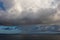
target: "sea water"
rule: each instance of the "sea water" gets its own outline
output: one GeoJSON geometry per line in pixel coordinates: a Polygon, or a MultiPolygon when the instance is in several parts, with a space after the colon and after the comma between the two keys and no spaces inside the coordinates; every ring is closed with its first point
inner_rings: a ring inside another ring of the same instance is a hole
{"type": "Polygon", "coordinates": [[[0,26],[0,34],[43,34],[41,33],[46,34],[51,34],[60,33],[60,26],[58,25],[48,25],[50,26],[46,25],[20,25],[18,26],[0,26]]]}

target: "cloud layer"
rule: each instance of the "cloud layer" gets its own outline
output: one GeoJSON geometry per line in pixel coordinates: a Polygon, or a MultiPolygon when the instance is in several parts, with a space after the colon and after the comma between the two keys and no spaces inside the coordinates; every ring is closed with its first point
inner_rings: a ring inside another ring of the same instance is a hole
{"type": "Polygon", "coordinates": [[[44,24],[44,23],[47,23],[48,24],[48,23],[58,23],[60,21],[60,18],[59,17],[60,17],[60,12],[59,12],[60,11],[60,1],[59,0],[45,0],[45,1],[44,0],[0,0],[0,5],[1,3],[4,3],[0,6],[0,24],[5,24],[5,25],[12,24],[12,25],[20,25],[20,24],[36,24],[36,23],[40,23],[41,25],[42,23],[44,24]],[[5,10],[2,9],[5,8],[5,10]],[[1,7],[1,6],[3,6],[1,7]],[[2,8],[2,7],[4,7],[2,8]]]}

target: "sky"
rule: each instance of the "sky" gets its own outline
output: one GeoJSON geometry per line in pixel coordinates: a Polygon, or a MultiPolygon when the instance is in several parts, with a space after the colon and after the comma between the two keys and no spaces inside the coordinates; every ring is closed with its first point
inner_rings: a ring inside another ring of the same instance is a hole
{"type": "Polygon", "coordinates": [[[45,24],[51,23],[55,23],[53,24],[58,23],[60,23],[60,0],[0,0],[0,24],[13,24],[11,25],[15,24],[16,25],[20,24],[24,24],[28,23],[26,24],[31,23],[42,23],[40,24],[44,23],[42,24],[47,23],[45,24]]]}

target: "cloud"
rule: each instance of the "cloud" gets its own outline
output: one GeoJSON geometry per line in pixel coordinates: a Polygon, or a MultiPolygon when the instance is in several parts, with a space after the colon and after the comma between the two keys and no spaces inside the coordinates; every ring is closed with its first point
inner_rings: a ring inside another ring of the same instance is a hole
{"type": "MultiPolygon", "coordinates": [[[[43,23],[44,24],[44,23],[47,23],[48,24],[48,23],[53,23],[57,21],[60,20],[60,19],[58,19],[60,17],[57,14],[58,14],[58,12],[60,8],[60,3],[58,3],[59,2],[59,0],[58,1],[57,0],[46,0],[44,1],[44,0],[0,0],[0,2],[2,2],[4,4],[4,7],[6,9],[5,11],[4,10],[0,10],[0,23],[1,25],[4,24],[4,25],[37,24],[37,23],[40,23],[41,24],[43,23]],[[59,17],[57,18],[57,16],[59,17]],[[57,16],[56,16],[57,15],[57,16]]],[[[0,7],[0,8],[2,8],[0,7]]]]}

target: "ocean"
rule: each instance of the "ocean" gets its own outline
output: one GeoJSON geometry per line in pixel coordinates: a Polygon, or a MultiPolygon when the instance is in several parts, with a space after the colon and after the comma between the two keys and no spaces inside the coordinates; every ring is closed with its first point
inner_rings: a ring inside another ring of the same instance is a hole
{"type": "Polygon", "coordinates": [[[42,25],[26,25],[26,26],[22,26],[21,24],[20,26],[0,26],[0,33],[1,33],[1,30],[4,30],[7,31],[7,30],[10,31],[10,33],[6,32],[5,33],[3,32],[4,34],[0,34],[0,40],[60,40],[60,33],[59,32],[60,32],[60,30],[57,29],[60,29],[60,26],[58,25],[45,26],[44,25],[42,26],[42,25]],[[21,32],[18,31],[19,34],[12,34],[12,31],[11,30],[13,30],[14,32],[15,33],[15,29],[19,29],[21,32]],[[5,33],[7,33],[6,35],[5,33]],[[49,32],[47,33],[47,32],[49,32]],[[22,32],[22,33],[21,33],[22,32]],[[30,33],[30,34],[29,34],[30,33]]]}

